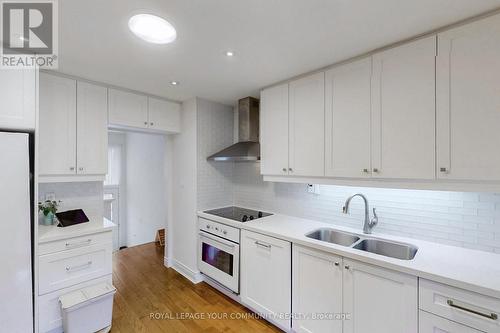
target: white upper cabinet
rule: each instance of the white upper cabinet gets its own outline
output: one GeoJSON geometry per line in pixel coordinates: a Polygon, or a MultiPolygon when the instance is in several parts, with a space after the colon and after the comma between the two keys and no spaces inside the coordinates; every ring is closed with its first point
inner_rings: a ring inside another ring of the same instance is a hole
{"type": "Polygon", "coordinates": [[[79,81],[77,84],[77,174],[86,174],[103,175],[107,173],[108,136],[107,123],[107,88],[79,81]]]}
{"type": "Polygon", "coordinates": [[[321,72],[290,82],[289,87],[289,174],[295,176],[325,176],[325,149],[325,133],[324,128],[325,124],[325,73],[321,72]]]}
{"type": "Polygon", "coordinates": [[[371,57],[334,68],[326,72],[325,79],[325,104],[326,108],[325,117],[325,163],[326,176],[337,177],[370,177],[371,172],[370,153],[371,79],[372,66],[371,57]]]}
{"type": "Polygon", "coordinates": [[[431,36],[373,55],[372,95],[372,177],[383,178],[435,179],[435,72],[436,36],[431,36]]]}
{"type": "Polygon", "coordinates": [[[76,82],[75,80],[43,73],[40,73],[39,94],[39,171],[40,175],[74,175],[76,172],[76,82]]]}
{"type": "Polygon", "coordinates": [[[151,129],[163,131],[171,133],[180,133],[180,104],[164,100],[149,97],[148,102],[149,128],[151,129]]]}
{"type": "Polygon", "coordinates": [[[147,96],[114,89],[109,89],[109,123],[112,125],[126,126],[140,128],[148,128],[148,100],[147,96]]]}
{"type": "Polygon", "coordinates": [[[0,129],[8,129],[31,130],[35,130],[36,90],[36,70],[32,69],[2,69],[0,72],[0,129]]]}
{"type": "Polygon", "coordinates": [[[437,176],[442,179],[469,180],[500,180],[500,89],[500,14],[450,30],[438,35],[437,82],[437,176]]]}
{"type": "Polygon", "coordinates": [[[261,152],[261,173],[267,175],[284,175],[288,174],[288,117],[288,83],[266,89],[261,92],[260,109],[260,130],[261,152]]]}
{"type": "Polygon", "coordinates": [[[344,259],[343,283],[344,287],[343,300],[344,307],[343,312],[351,315],[350,321],[345,319],[343,333],[418,333],[418,292],[417,277],[404,274],[365,264],[360,262],[344,259]]]}
{"type": "Polygon", "coordinates": [[[294,332],[301,333],[307,333],[311,332],[320,333],[342,333],[342,320],[339,318],[315,318],[311,316],[314,314],[341,314],[343,309],[342,300],[343,289],[342,280],[342,258],[335,255],[295,245],[293,245],[292,268],[292,303],[293,313],[298,314],[310,315],[307,317],[295,317],[292,325],[294,332]]]}

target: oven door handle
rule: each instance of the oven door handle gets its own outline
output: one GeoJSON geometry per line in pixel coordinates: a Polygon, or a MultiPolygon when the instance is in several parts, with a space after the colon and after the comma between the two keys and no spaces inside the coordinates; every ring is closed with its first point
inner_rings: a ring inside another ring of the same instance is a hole
{"type": "Polygon", "coordinates": [[[202,238],[206,238],[212,241],[220,244],[224,246],[229,247],[233,249],[235,248],[235,244],[231,243],[233,242],[223,240],[220,238],[216,236],[213,236],[204,232],[200,231],[198,235],[202,238]]]}

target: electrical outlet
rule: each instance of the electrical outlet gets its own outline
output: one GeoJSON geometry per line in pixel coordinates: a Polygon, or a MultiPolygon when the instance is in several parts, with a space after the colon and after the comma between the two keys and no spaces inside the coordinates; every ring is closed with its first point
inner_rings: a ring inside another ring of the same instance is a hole
{"type": "Polygon", "coordinates": [[[319,195],[320,193],[320,189],[318,184],[307,184],[307,192],[312,194],[316,194],[319,195]]]}
{"type": "Polygon", "coordinates": [[[55,193],[51,192],[47,193],[45,195],[45,200],[56,201],[56,197],[55,193]]]}

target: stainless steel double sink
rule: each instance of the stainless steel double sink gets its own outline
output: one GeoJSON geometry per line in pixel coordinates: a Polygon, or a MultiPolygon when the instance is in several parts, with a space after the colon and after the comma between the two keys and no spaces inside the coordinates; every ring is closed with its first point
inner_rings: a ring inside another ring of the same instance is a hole
{"type": "Polygon", "coordinates": [[[320,228],[305,235],[306,237],[317,240],[340,245],[388,257],[404,260],[412,260],[415,256],[418,250],[416,246],[410,244],[394,242],[390,241],[372,238],[363,238],[357,235],[328,228],[320,228]]]}

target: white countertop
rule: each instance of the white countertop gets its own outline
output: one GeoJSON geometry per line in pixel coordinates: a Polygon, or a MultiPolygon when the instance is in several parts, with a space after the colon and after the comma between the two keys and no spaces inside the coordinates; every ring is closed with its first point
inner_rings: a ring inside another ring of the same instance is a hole
{"type": "Polygon", "coordinates": [[[55,225],[48,226],[42,225],[38,226],[38,244],[70,238],[82,236],[112,230],[116,225],[108,219],[104,218],[103,219],[93,220],[92,219],[88,222],[66,227],[58,227],[55,225]]]}
{"type": "Polygon", "coordinates": [[[200,212],[197,216],[242,229],[256,232],[345,257],[427,279],[490,296],[500,298],[500,254],[462,248],[413,239],[376,233],[376,227],[372,235],[363,235],[361,228],[362,222],[361,220],[359,230],[337,225],[328,224],[316,221],[278,214],[243,223],[200,212]],[[379,238],[412,244],[418,247],[418,252],[413,260],[402,260],[383,256],[305,237],[307,233],[323,227],[345,231],[357,234],[364,238],[379,238]]]}

